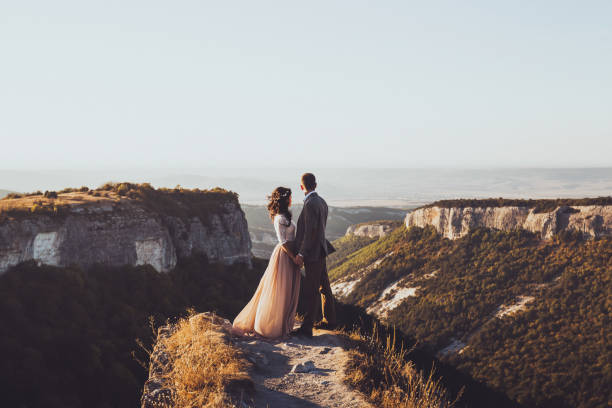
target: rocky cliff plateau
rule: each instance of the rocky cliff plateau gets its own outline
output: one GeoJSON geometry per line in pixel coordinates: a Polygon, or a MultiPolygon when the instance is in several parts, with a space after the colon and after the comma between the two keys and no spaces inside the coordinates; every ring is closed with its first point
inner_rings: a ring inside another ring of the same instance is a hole
{"type": "Polygon", "coordinates": [[[470,229],[481,227],[508,231],[516,229],[524,229],[539,234],[542,239],[548,239],[561,231],[574,231],[582,233],[585,237],[592,238],[601,236],[612,235],[612,204],[602,205],[560,205],[555,208],[540,212],[537,207],[526,205],[492,206],[454,206],[450,203],[445,205],[434,205],[414,210],[406,216],[405,223],[407,227],[423,227],[431,225],[443,236],[450,239],[460,238],[468,233],[470,229]]]}
{"type": "Polygon", "coordinates": [[[84,268],[99,263],[111,266],[150,264],[159,272],[168,272],[174,268],[178,260],[196,253],[205,254],[210,261],[231,264],[236,262],[251,263],[251,246],[246,219],[235,194],[222,190],[207,191],[175,189],[156,190],[149,186],[124,183],[106,186],[96,191],[73,191],[57,194],[19,196],[0,200],[0,274],[22,261],[33,260],[43,264],[59,266],[77,265],[84,268]]]}

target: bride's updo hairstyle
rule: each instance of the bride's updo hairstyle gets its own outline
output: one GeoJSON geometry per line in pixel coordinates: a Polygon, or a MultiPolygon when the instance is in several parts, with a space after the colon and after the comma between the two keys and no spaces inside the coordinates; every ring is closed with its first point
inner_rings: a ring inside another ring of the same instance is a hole
{"type": "Polygon", "coordinates": [[[275,215],[280,214],[284,215],[290,222],[292,218],[292,214],[289,210],[289,203],[291,195],[291,189],[284,187],[277,187],[268,198],[268,203],[267,208],[269,212],[270,218],[274,218],[275,215]]]}

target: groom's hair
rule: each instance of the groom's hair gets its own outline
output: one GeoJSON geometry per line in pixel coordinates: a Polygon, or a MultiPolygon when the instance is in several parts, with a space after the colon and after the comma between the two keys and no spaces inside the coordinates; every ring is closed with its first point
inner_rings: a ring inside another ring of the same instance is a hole
{"type": "Polygon", "coordinates": [[[302,184],[310,191],[315,190],[317,184],[316,183],[316,179],[313,173],[304,173],[301,178],[302,184]]]}

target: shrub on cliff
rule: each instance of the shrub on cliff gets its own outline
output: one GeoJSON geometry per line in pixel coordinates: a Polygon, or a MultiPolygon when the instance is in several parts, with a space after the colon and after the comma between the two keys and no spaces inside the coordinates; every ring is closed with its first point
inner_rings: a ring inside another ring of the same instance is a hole
{"type": "Polygon", "coordinates": [[[18,193],[9,193],[2,199],[18,199],[23,197],[23,195],[18,193]]]}
{"type": "Polygon", "coordinates": [[[83,186],[79,188],[70,188],[72,187],[65,188],[59,191],[58,194],[70,193],[77,192],[85,192],[85,193],[89,191],[89,188],[85,186],[83,186]]]}
{"type": "Polygon", "coordinates": [[[114,190],[121,196],[125,196],[128,192],[131,189],[129,184],[127,183],[122,183],[114,190]]]}
{"type": "MultiPolygon", "coordinates": [[[[29,208],[29,212],[33,214],[58,215],[62,213],[63,207],[55,205],[51,203],[45,203],[39,200],[34,202],[34,204],[29,208]]],[[[24,211],[17,211],[23,216],[24,211]]],[[[10,214],[15,214],[15,211],[10,214]]],[[[0,217],[0,220],[2,220],[2,217],[0,217]]]]}

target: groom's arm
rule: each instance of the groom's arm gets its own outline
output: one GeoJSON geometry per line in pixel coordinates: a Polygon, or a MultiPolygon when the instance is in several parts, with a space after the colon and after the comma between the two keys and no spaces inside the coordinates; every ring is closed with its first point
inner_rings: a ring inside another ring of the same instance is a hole
{"type": "Polygon", "coordinates": [[[295,260],[294,258],[295,258],[294,247],[293,242],[289,241],[284,243],[281,245],[282,250],[286,252],[291,258],[295,260]]]}
{"type": "Polygon", "coordinates": [[[298,254],[302,259],[308,255],[312,246],[312,241],[314,234],[314,216],[312,207],[306,203],[303,208],[304,224],[304,233],[300,248],[299,249],[298,254]]]}

